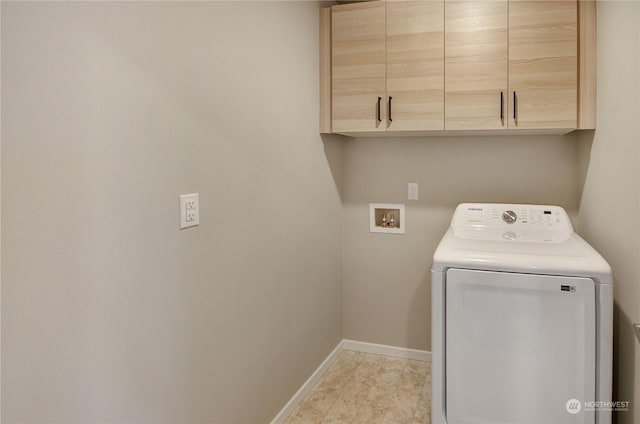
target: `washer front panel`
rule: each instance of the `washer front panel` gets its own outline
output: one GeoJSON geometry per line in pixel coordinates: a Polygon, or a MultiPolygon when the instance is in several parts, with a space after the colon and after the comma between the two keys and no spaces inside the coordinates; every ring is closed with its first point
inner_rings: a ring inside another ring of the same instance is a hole
{"type": "Polygon", "coordinates": [[[585,401],[593,401],[595,396],[595,283],[589,278],[551,276],[456,269],[449,269],[446,274],[445,290],[446,306],[445,318],[446,368],[446,414],[448,423],[595,423],[595,413],[584,408],[574,414],[567,412],[567,401],[577,399],[583,406],[585,401]]]}

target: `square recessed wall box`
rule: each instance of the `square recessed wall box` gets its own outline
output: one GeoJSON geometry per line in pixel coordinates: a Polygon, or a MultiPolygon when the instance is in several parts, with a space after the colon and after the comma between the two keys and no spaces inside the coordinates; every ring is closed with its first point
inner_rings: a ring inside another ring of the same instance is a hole
{"type": "Polygon", "coordinates": [[[405,234],[405,206],[402,204],[381,204],[370,204],[370,232],[400,234],[405,234]]]}
{"type": "Polygon", "coordinates": [[[183,229],[199,225],[199,193],[195,193],[191,194],[179,195],[179,205],[180,209],[179,213],[180,219],[180,229],[183,229]]]}

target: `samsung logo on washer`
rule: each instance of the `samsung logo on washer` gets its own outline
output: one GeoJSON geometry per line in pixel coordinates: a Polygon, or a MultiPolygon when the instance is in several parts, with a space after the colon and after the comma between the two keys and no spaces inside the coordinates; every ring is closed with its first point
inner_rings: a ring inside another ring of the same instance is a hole
{"type": "Polygon", "coordinates": [[[469,211],[483,211],[483,208],[471,207],[466,209],[469,211]]]}
{"type": "Polygon", "coordinates": [[[561,285],[561,291],[574,292],[576,292],[576,286],[570,285],[561,285]]]}

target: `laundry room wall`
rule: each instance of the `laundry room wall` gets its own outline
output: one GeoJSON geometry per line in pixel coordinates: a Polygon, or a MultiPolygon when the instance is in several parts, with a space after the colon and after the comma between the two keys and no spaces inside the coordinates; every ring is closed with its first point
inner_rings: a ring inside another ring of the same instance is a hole
{"type": "Polygon", "coordinates": [[[577,158],[579,152],[575,133],[563,136],[512,136],[492,137],[374,138],[345,140],[343,162],[343,250],[343,309],[345,338],[417,349],[430,350],[430,291],[430,270],[434,251],[449,225],[455,206],[464,202],[530,203],[559,205],[565,208],[576,223],[581,173],[577,158]],[[369,203],[401,203],[406,205],[406,233],[402,235],[369,233],[369,203]],[[419,183],[419,201],[407,200],[407,185],[410,181],[419,183]]]}
{"type": "Polygon", "coordinates": [[[318,2],[1,2],[2,125],[2,422],[117,423],[268,423],[342,338],[341,277],[341,203],[338,188],[342,145],[335,138],[318,135],[318,2]],[[201,226],[178,231],[178,194],[200,192],[201,226]]]}
{"type": "Polygon", "coordinates": [[[597,41],[597,81],[598,87],[597,110],[597,130],[580,133],[581,166],[586,170],[579,211],[581,234],[605,257],[612,267],[614,283],[614,400],[630,401],[630,411],[616,413],[617,422],[621,424],[640,423],[640,345],[634,336],[632,323],[640,320],[640,143],[640,2],[611,1],[597,3],[598,36],[597,41]]]}

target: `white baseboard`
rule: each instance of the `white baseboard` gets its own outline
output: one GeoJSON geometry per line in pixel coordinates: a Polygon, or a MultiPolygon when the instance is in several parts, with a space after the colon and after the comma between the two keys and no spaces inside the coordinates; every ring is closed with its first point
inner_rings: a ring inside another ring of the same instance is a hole
{"type": "Polygon", "coordinates": [[[284,422],[319,381],[323,375],[331,366],[335,361],[343,349],[344,340],[339,342],[337,346],[334,349],[312,374],[281,410],[271,422],[271,424],[280,424],[284,422]]]}
{"type": "Polygon", "coordinates": [[[431,360],[431,352],[427,351],[412,349],[391,346],[371,343],[344,339],[342,342],[343,350],[350,350],[362,352],[382,355],[399,358],[430,362],[431,360]]]}
{"type": "Polygon", "coordinates": [[[331,366],[335,361],[342,350],[348,350],[383,355],[400,358],[431,362],[431,352],[371,343],[351,340],[343,339],[304,383],[271,422],[271,424],[282,424],[293,412],[299,404],[315,386],[319,381],[323,375],[331,366]]]}

